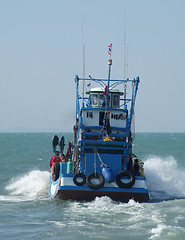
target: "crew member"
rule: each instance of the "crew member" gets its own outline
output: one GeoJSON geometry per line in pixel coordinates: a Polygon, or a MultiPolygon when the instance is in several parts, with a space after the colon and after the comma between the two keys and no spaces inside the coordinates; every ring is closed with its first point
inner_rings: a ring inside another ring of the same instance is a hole
{"type": "Polygon", "coordinates": [[[61,162],[66,163],[64,162],[68,162],[68,160],[65,154],[62,154],[61,157],[61,162]]]}
{"type": "Polygon", "coordinates": [[[56,151],[54,157],[53,155],[50,161],[49,165],[51,172],[52,173],[53,173],[54,163],[59,162],[61,162],[61,157],[60,159],[59,153],[60,152],[56,151]]]}

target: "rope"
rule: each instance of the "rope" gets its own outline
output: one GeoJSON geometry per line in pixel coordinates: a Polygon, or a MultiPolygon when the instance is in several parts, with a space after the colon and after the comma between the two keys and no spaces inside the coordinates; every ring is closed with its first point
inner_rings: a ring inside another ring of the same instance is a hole
{"type": "Polygon", "coordinates": [[[105,166],[108,167],[106,164],[104,164],[98,152],[97,153],[97,154],[101,163],[101,167],[105,166]]]}
{"type": "Polygon", "coordinates": [[[96,156],[97,150],[95,146],[94,149],[94,170],[96,176],[96,156]]]}

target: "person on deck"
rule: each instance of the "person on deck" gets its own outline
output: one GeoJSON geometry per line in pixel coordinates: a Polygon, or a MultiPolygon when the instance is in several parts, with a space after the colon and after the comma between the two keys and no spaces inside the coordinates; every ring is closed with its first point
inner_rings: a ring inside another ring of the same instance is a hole
{"type": "Polygon", "coordinates": [[[54,157],[53,155],[50,161],[49,165],[51,172],[52,173],[53,173],[54,163],[59,162],[61,162],[61,157],[60,159],[59,153],[60,152],[56,151],[54,157]]]}
{"type": "MultiPolygon", "coordinates": [[[[106,105],[106,101],[108,100],[104,99],[101,104],[101,107],[105,107],[106,105]]],[[[108,105],[110,108],[110,97],[109,95],[108,101],[108,105]]]]}
{"type": "Polygon", "coordinates": [[[65,154],[62,154],[61,157],[61,162],[66,163],[64,162],[68,162],[68,159],[65,154]]]}

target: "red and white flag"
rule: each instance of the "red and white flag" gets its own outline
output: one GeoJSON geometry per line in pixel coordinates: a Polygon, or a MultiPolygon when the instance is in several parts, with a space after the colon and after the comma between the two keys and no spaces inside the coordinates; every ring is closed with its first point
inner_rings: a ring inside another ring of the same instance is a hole
{"type": "Polygon", "coordinates": [[[111,43],[108,47],[108,54],[111,55],[112,48],[112,44],[111,43]]]}

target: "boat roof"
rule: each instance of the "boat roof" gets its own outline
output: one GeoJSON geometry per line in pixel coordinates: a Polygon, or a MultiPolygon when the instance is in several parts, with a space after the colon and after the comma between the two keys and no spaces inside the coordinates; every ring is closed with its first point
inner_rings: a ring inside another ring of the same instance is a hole
{"type": "MultiPolygon", "coordinates": [[[[104,88],[100,87],[95,87],[97,88],[93,88],[86,92],[86,94],[95,93],[102,93],[106,90],[104,88]]],[[[122,95],[123,95],[123,92],[119,91],[119,89],[112,89],[114,90],[109,90],[109,93],[116,93],[122,95]]]]}

